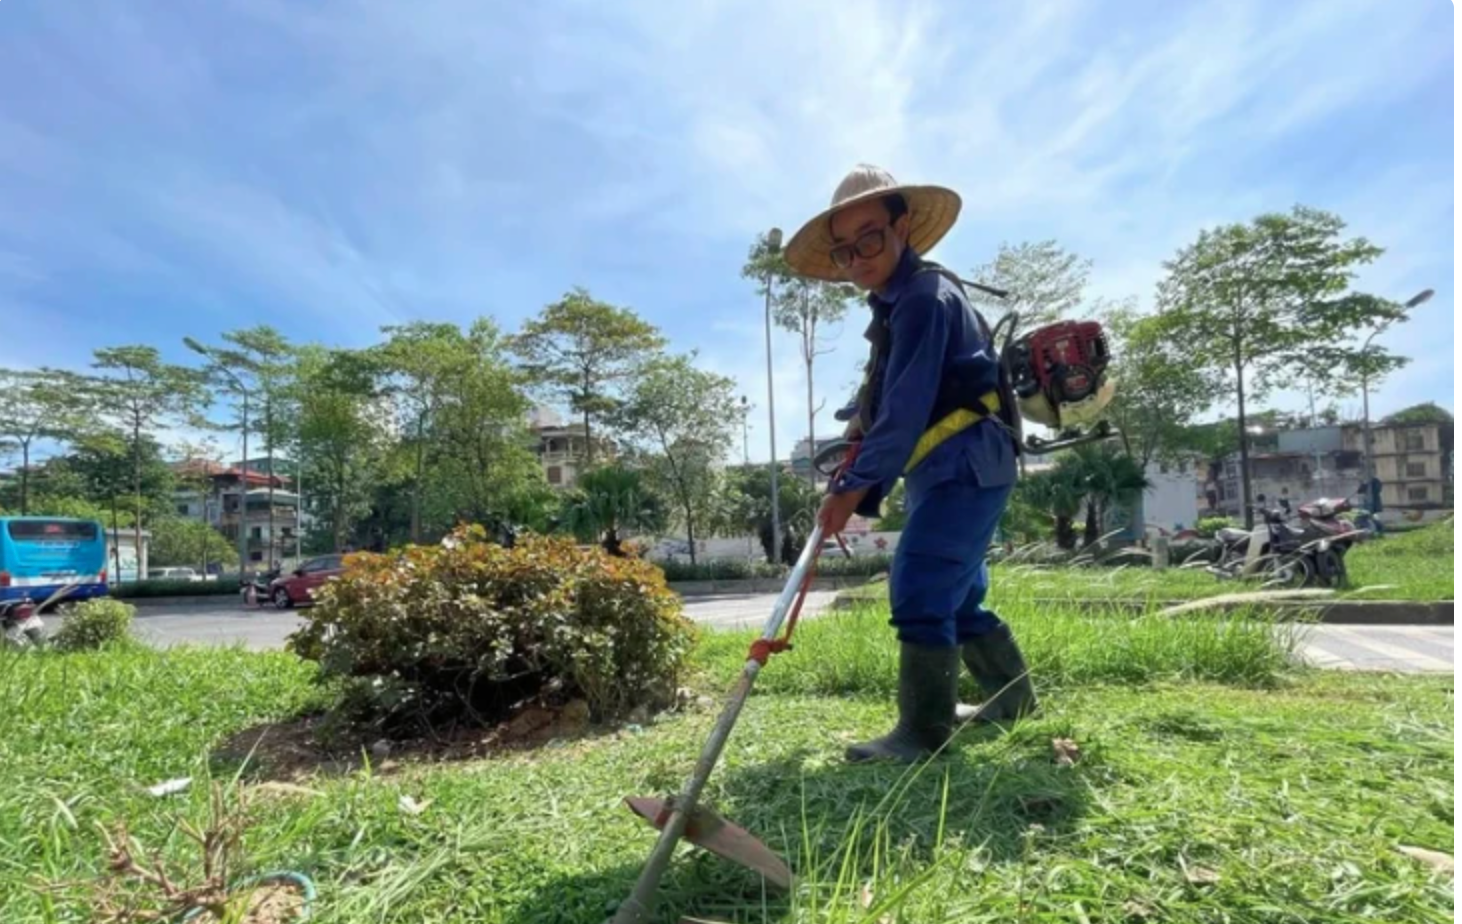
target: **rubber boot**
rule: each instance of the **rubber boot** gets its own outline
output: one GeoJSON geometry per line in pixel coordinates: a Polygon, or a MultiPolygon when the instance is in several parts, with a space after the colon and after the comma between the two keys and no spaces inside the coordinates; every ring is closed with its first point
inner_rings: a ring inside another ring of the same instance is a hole
{"type": "Polygon", "coordinates": [[[909,763],[922,759],[945,744],[953,731],[959,652],[957,647],[931,647],[901,642],[898,693],[899,718],[895,728],[886,736],[850,747],[845,754],[850,763],[886,759],[909,763]]]}
{"type": "Polygon", "coordinates": [[[976,680],[986,699],[980,706],[956,705],[956,721],[961,724],[972,722],[1006,722],[1032,715],[1038,710],[1037,698],[1029,677],[1028,668],[1008,625],[1002,624],[991,633],[973,638],[962,646],[961,655],[964,663],[976,680]]]}

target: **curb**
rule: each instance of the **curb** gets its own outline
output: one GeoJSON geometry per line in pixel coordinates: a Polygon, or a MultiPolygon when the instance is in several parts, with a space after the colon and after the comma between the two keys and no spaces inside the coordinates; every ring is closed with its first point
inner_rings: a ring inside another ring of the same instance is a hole
{"type": "MultiPolygon", "coordinates": [[[[1278,615],[1312,616],[1324,624],[1442,626],[1454,626],[1454,601],[1335,600],[1326,602],[1310,601],[1229,602],[1195,612],[1232,612],[1255,609],[1278,615]]],[[[1193,602],[1189,600],[1141,600],[1121,599],[1099,600],[1036,598],[1037,606],[1055,608],[1074,608],[1094,615],[1141,615],[1164,607],[1193,602]]],[[[837,598],[831,607],[838,610],[851,609],[866,601],[844,595],[837,598]]]]}
{"type": "MultiPolygon", "coordinates": [[[[785,578],[719,580],[674,582],[668,583],[669,589],[683,597],[744,594],[778,593],[784,589],[786,582],[785,578]]],[[[864,585],[867,581],[867,577],[817,577],[812,581],[811,589],[817,591],[844,590],[864,585]]]]}
{"type": "Polygon", "coordinates": [[[242,607],[242,596],[238,592],[231,594],[220,594],[131,598],[127,597],[116,597],[112,598],[133,606],[140,610],[145,609],[196,606],[213,604],[242,607]]]}

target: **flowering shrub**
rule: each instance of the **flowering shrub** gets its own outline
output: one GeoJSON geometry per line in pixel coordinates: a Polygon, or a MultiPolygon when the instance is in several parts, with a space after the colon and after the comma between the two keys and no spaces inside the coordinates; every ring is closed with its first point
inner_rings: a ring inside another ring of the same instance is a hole
{"type": "Polygon", "coordinates": [[[106,597],[96,597],[65,608],[65,617],[50,640],[59,649],[69,651],[94,650],[128,639],[129,630],[135,613],[135,607],[124,602],[106,597]]]}
{"type": "Polygon", "coordinates": [[[318,604],[306,613],[307,624],[291,637],[290,646],[302,656],[318,662],[323,678],[353,678],[357,703],[363,680],[377,711],[395,719],[421,719],[433,724],[463,718],[495,722],[523,700],[584,697],[597,721],[619,716],[641,705],[657,707],[671,702],[694,639],[694,628],[658,569],[640,560],[613,557],[562,538],[527,536],[510,549],[488,541],[480,527],[460,529],[436,546],[414,546],[389,554],[358,553],[346,557],[344,574],[317,591],[318,604]]]}

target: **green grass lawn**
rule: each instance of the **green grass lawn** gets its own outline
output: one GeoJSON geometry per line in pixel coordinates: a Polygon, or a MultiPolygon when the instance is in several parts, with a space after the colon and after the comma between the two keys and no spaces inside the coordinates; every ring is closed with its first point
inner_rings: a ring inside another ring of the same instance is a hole
{"type": "MultiPolygon", "coordinates": [[[[809,622],[797,647],[768,666],[708,788],[707,799],[783,853],[801,880],[791,895],[764,892],[754,875],[687,849],[663,884],[661,921],[684,913],[731,921],[1184,921],[1271,922],[1452,920],[1452,882],[1396,851],[1403,843],[1450,852],[1453,836],[1453,704],[1450,678],[1405,678],[1287,671],[1270,627],[1235,618],[1166,622],[1175,641],[1163,641],[1157,619],[1099,620],[1022,611],[1013,616],[1038,676],[1045,712],[1006,735],[966,731],[944,756],[915,773],[892,766],[847,766],[839,758],[847,743],[887,729],[894,653],[882,611],[870,609],[809,622]],[[1072,768],[1054,765],[1051,740],[1074,739],[1082,756],[1072,768]]],[[[600,922],[629,890],[654,834],[620,805],[622,796],[665,794],[681,786],[714,719],[713,709],[694,708],[638,729],[621,729],[484,761],[366,769],[299,780],[311,791],[280,794],[244,777],[256,818],[244,841],[254,866],[306,870],[321,886],[316,920],[327,922],[600,922]],[[403,795],[427,807],[417,815],[401,808],[403,795]]],[[[233,779],[209,751],[238,731],[321,705],[309,668],[284,653],[131,650],[94,655],[0,655],[0,767],[0,921],[16,924],[88,920],[73,895],[42,896],[36,883],[94,876],[102,863],[96,824],[126,818],[140,841],[179,854],[175,817],[207,817],[206,774],[233,779]],[[187,775],[197,782],[182,794],[154,799],[141,787],[187,775]]],[[[746,635],[712,635],[699,652],[697,689],[717,696],[744,654],[746,635]]]]}
{"type": "MultiPolygon", "coordinates": [[[[1220,581],[1201,568],[1173,568],[1160,572],[1144,567],[1043,567],[1025,564],[997,565],[992,568],[992,603],[996,608],[1028,598],[1101,600],[1124,599],[1185,600],[1257,589],[1257,585],[1220,581]]],[[[1339,594],[1342,598],[1432,601],[1454,599],[1454,525],[1441,523],[1361,544],[1346,557],[1351,587],[1339,594]]],[[[856,597],[884,599],[887,586],[879,582],[846,592],[856,597]]]]}

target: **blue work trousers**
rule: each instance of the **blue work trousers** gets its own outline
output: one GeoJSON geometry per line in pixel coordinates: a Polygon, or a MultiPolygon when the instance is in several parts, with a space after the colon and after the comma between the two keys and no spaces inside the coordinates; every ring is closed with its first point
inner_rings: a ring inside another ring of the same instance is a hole
{"type": "Polygon", "coordinates": [[[990,582],[986,553],[1014,485],[1007,483],[984,488],[968,475],[925,487],[914,484],[918,479],[906,480],[908,518],[897,547],[890,576],[891,621],[900,641],[927,646],[953,646],[992,632],[1002,624],[997,615],[983,606],[990,582]]]}

